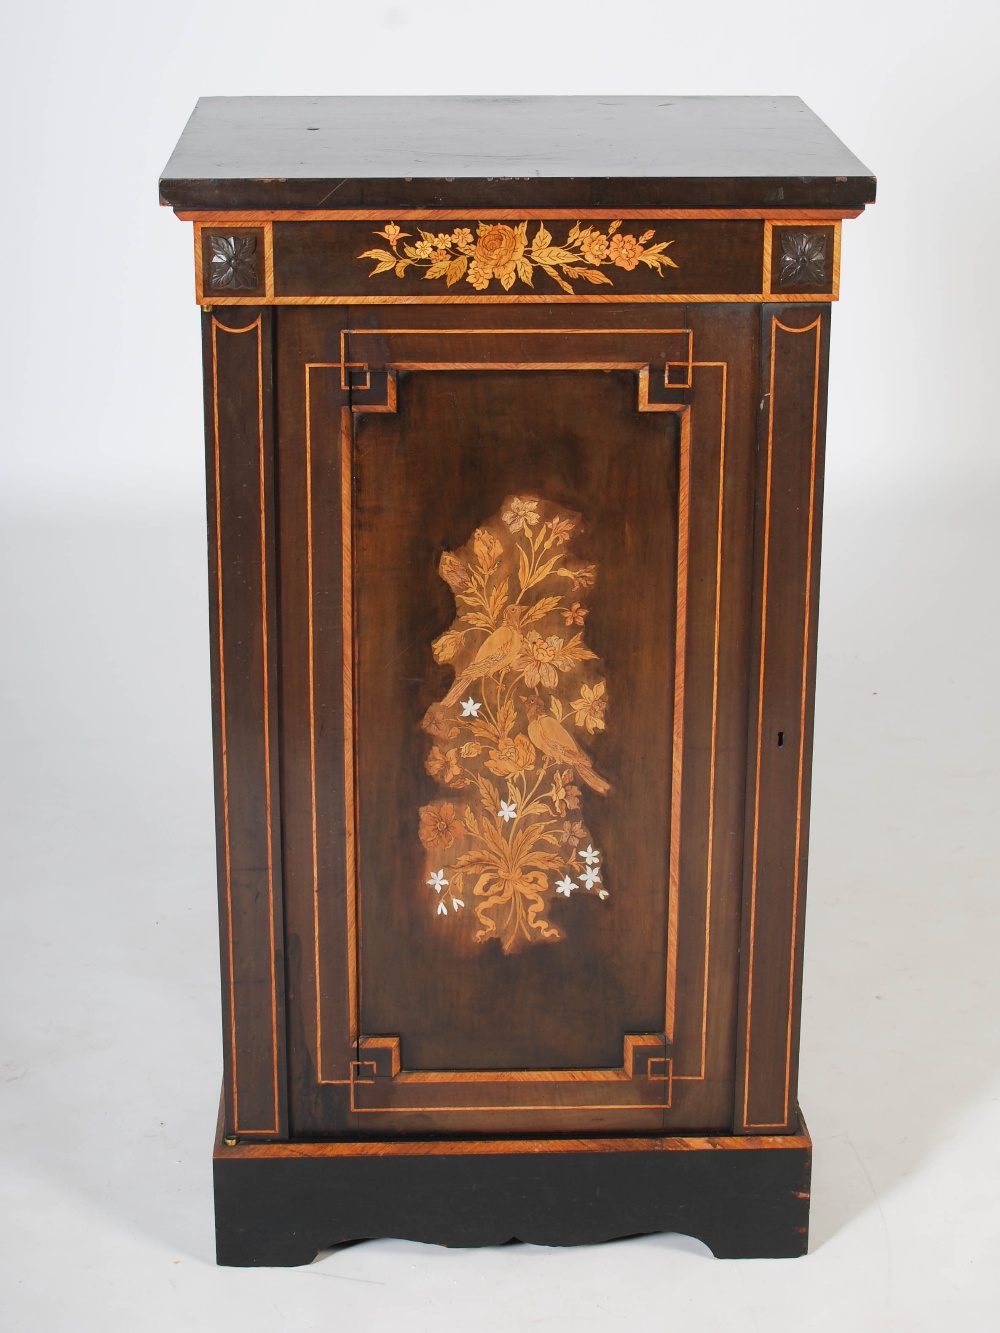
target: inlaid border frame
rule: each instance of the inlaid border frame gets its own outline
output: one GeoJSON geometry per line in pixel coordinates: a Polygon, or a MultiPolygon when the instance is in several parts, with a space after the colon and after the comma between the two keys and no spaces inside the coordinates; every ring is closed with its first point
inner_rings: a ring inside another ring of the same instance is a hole
{"type": "Polygon", "coordinates": [[[250,222],[235,220],[234,215],[221,215],[221,221],[215,223],[197,222],[193,229],[195,288],[196,302],[209,312],[214,306],[245,305],[256,307],[276,304],[274,289],[273,225],[269,217],[250,222]],[[237,232],[244,230],[261,230],[263,242],[263,291],[241,297],[228,296],[224,291],[205,290],[204,255],[203,237],[206,231],[215,234],[221,234],[228,229],[237,232]]]}
{"type": "Polygon", "coordinates": [[[797,214],[787,218],[777,219],[772,217],[765,220],[763,253],[764,257],[762,289],[764,301],[827,303],[839,300],[841,264],[842,223],[838,220],[819,221],[810,214],[797,214]],[[831,261],[831,291],[813,293],[782,290],[775,291],[773,287],[773,234],[775,229],[800,228],[804,230],[826,230],[833,226],[833,243],[831,261]]]}
{"type": "MultiPolygon", "coordinates": [[[[712,707],[712,773],[709,803],[709,833],[705,914],[705,946],[699,1066],[697,1072],[677,1073],[668,1059],[664,1076],[672,1080],[702,1081],[706,1075],[709,957],[711,930],[712,839],[714,834],[714,776],[718,696],[720,617],[722,589],[722,549],[726,427],[727,365],[723,362],[694,362],[689,329],[656,330],[638,328],[606,330],[595,329],[561,330],[568,333],[652,336],[664,332],[685,336],[684,355],[671,363],[686,388],[692,386],[694,369],[714,371],[719,385],[720,433],[718,464],[718,523],[716,533],[714,660],[712,707]]],[[[391,1037],[366,1038],[357,1030],[356,964],[349,977],[352,1040],[358,1043],[357,1058],[345,1076],[324,1067],[322,997],[325,991],[320,978],[319,921],[317,864],[314,852],[314,926],[318,1081],[326,1085],[348,1085],[351,1089],[351,1111],[392,1111],[391,1106],[362,1106],[354,1093],[359,1086],[371,1084],[376,1076],[407,1082],[485,1083],[489,1077],[448,1073],[407,1073],[399,1070],[398,1041],[391,1037]]],[[[341,393],[349,393],[352,384],[361,393],[373,389],[370,368],[366,362],[352,359],[350,335],[384,337],[396,334],[430,335],[438,339],[441,329],[365,329],[341,331],[341,362],[309,363],[306,367],[306,411],[308,419],[312,392],[309,384],[313,371],[339,369],[341,393]]],[[[674,911],[669,946],[674,955],[667,974],[676,979],[676,914],[679,849],[681,782],[674,781],[672,801],[676,802],[671,835],[671,901],[674,911]]],[[[638,372],[639,410],[664,410],[678,412],[690,442],[690,411],[686,403],[649,403],[649,366],[624,360],[613,367],[638,372]]],[[[342,523],[345,534],[350,532],[350,492],[351,410],[342,408],[341,445],[341,473],[344,484],[342,523]]],[[[490,362],[442,362],[411,360],[399,364],[395,369],[556,369],[555,364],[526,362],[517,367],[490,362]]],[[[524,1071],[528,1082],[567,1077],[576,1083],[588,1077],[600,1083],[620,1081],[629,1062],[625,1059],[621,1071],[524,1071]]],[[[376,399],[353,403],[354,412],[375,411],[390,412],[395,409],[395,374],[382,371],[386,381],[375,386],[376,399]]],[[[675,750],[675,766],[682,752],[683,684],[676,700],[675,719],[681,731],[675,750]]],[[[353,792],[353,745],[345,745],[345,793],[353,792]]],[[[345,549],[344,578],[345,619],[352,619],[350,579],[347,574],[349,556],[345,549]]],[[[346,873],[349,899],[356,892],[354,852],[349,849],[346,873]]],[[[306,419],[306,459],[307,493],[313,466],[310,423],[306,419]]],[[[346,939],[357,941],[357,905],[349,906],[346,939]]],[[[494,337],[499,334],[552,333],[551,329],[510,330],[493,328],[480,331],[494,337]]],[[[665,1019],[665,1033],[672,1033],[674,1019],[672,995],[668,984],[665,1019]]],[[[353,808],[350,802],[345,814],[348,839],[354,838],[353,808]]],[[[485,1108],[467,1105],[451,1107],[436,1106],[428,1110],[463,1112],[485,1108]]],[[[557,368],[590,369],[611,367],[577,361],[557,368]]],[[[309,602],[312,606],[311,564],[311,515],[307,517],[310,578],[309,602]]],[[[345,698],[344,711],[345,727],[353,727],[353,707],[345,698]]],[[[651,1035],[627,1037],[626,1042],[667,1041],[666,1034],[657,1039],[651,1035]]],[[[494,1081],[509,1083],[520,1076],[504,1074],[493,1076],[494,1081]]],[[[506,1101],[495,1110],[529,1109],[506,1101]]],[[[315,747],[315,700],[309,701],[315,747]]],[[[346,646],[353,640],[353,622],[342,638],[346,646]]],[[[345,662],[344,682],[352,678],[353,664],[345,662]]],[[[684,627],[678,620],[678,640],[684,642],[684,627]]],[[[475,330],[457,329],[452,332],[466,337],[475,330]]],[[[315,775],[313,779],[313,819],[315,827],[315,775]]],[[[310,664],[310,690],[314,679],[314,667],[310,664]]],[[[420,1109],[409,1106],[397,1108],[401,1111],[420,1109]]],[[[670,389],[682,387],[671,380],[670,389]]],[[[664,378],[668,380],[671,372],[667,368],[664,378]]],[[[657,1099],[656,1109],[664,1105],[657,1099]]]]}
{"type": "MultiPolygon", "coordinates": [[[[180,220],[194,222],[195,302],[210,310],[213,306],[394,305],[438,306],[447,305],[671,304],[764,303],[778,299],[784,302],[832,302],[839,299],[840,260],[842,219],[857,217],[862,210],[798,209],[785,214],[776,209],[595,209],[586,210],[546,209],[513,210],[524,221],[593,220],[707,221],[761,221],[763,225],[761,291],[729,293],[666,291],[643,293],[504,293],[450,294],[440,291],[426,297],[409,293],[275,296],[273,222],[385,222],[389,215],[386,210],[289,210],[175,211],[180,220]],[[773,292],[772,287],[772,230],[799,227],[833,227],[832,286],[830,292],[773,292]],[[261,228],[264,241],[264,293],[240,296],[204,289],[202,232],[220,232],[229,229],[261,228]]],[[[391,215],[399,221],[456,222],[505,221],[513,216],[511,210],[428,210],[400,209],[391,215]]]]}
{"type": "Polygon", "coordinates": [[[285,1138],[288,1131],[284,1001],[283,926],[278,743],[276,588],[274,561],[274,460],[272,312],[259,308],[251,321],[231,324],[209,313],[203,317],[213,719],[224,1024],[224,1097],[226,1133],[261,1140],[285,1138]]]}
{"type": "Polygon", "coordinates": [[[740,991],[734,1128],[737,1133],[790,1132],[798,1117],[796,1095],[815,676],[830,306],[789,307],[782,303],[761,309],[760,358],[761,407],[758,419],[758,468],[754,568],[755,606],[751,664],[740,991]]]}

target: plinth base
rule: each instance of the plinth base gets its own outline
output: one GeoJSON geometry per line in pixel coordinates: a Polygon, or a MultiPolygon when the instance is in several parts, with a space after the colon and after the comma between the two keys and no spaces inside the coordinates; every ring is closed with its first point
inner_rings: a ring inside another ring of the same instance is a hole
{"type": "Polygon", "coordinates": [[[645,1233],[678,1232],[702,1240],[719,1259],[799,1257],[807,1251],[811,1142],[803,1122],[796,1135],[758,1137],[650,1138],[316,1142],[226,1145],[219,1136],[214,1149],[214,1174],[218,1264],[240,1266],[290,1266],[310,1263],[319,1251],[352,1239],[395,1238],[459,1247],[495,1246],[512,1240],[550,1246],[588,1244],[645,1233]]]}

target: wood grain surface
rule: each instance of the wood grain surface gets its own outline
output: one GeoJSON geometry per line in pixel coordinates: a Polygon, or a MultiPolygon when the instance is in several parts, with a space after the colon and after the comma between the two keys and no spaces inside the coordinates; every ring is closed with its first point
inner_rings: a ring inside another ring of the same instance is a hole
{"type": "Polygon", "coordinates": [[[552,312],[537,311],[514,326],[497,310],[486,321],[425,311],[406,330],[368,310],[345,329],[344,311],[280,311],[281,531],[289,553],[281,562],[287,909],[295,1124],[305,1132],[383,1123],[433,1126],[436,1104],[445,1127],[491,1127],[503,1105],[520,1133],[536,1125],[623,1127],[607,1100],[607,1071],[620,1070],[626,1033],[671,1033],[671,1081],[629,1092],[640,1124],[726,1124],[732,1081],[740,859],[724,830],[742,821],[752,468],[755,376],[756,323],[750,310],[689,311],[665,334],[659,321],[586,318],[568,333],[552,312]],[[565,918],[569,942],[505,959],[499,949],[443,940],[426,902],[416,813],[433,792],[419,719],[450,678],[429,649],[449,620],[450,593],[435,571],[440,552],[461,542],[509,493],[524,488],[548,492],[587,518],[587,546],[602,571],[589,618],[620,717],[597,741],[616,794],[597,818],[620,889],[608,917],[596,899],[565,918]],[[682,800],[673,773],[679,431],[687,418],[691,435],[688,560],[684,590],[686,675],[682,800]],[[345,797],[344,740],[344,646],[352,641],[358,763],[356,947],[348,907],[348,837],[355,818],[345,797]],[[344,462],[351,468],[352,635],[343,629],[344,462]],[[349,1043],[377,1035],[400,1038],[403,1075],[395,1078],[349,1043]],[[420,1070],[469,1071],[459,1086],[415,1081],[420,1070]],[[387,404],[388,373],[398,352],[399,369],[395,412],[367,410],[387,404]],[[494,1076],[475,1083],[475,1070],[512,1072],[500,1103],[494,1076]],[[675,974],[668,1002],[669,915],[674,918],[675,974]],[[654,408],[640,412],[643,354],[654,408]],[[613,348],[626,351],[626,370],[600,368],[613,348]],[[345,456],[340,416],[351,406],[350,453],[345,456]],[[689,389],[662,386],[668,359],[674,376],[689,389]],[[670,897],[671,845],[677,846],[677,879],[670,897]],[[569,1070],[598,1071],[566,1082],[569,1070]]]}
{"type": "Polygon", "coordinates": [[[280,1138],[287,1133],[279,768],[277,749],[277,634],[273,462],[272,312],[239,310],[220,317],[203,315],[207,461],[212,669],[218,859],[225,1042],[226,1131],[230,1134],[280,1138]]]}
{"type": "Polygon", "coordinates": [[[180,208],[330,208],[499,206],[590,207],[776,207],[858,208],[874,200],[875,178],[808,107],[796,97],[215,97],[201,98],[160,180],[160,201],[180,208]]]}
{"type": "Polygon", "coordinates": [[[821,308],[769,306],[761,309],[761,382],[766,385],[758,424],[759,470],[757,483],[753,637],[745,850],[746,870],[741,957],[741,1012],[737,1067],[736,1129],[748,1132],[789,1130],[796,1115],[796,1085],[813,721],[829,325],[829,312],[821,308]]]}

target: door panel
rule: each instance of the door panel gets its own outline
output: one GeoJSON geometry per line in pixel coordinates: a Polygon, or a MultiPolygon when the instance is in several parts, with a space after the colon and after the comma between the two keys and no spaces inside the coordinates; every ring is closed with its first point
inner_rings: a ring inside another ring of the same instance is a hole
{"type": "Polygon", "coordinates": [[[281,393],[283,644],[287,709],[283,734],[285,838],[308,838],[311,854],[287,857],[293,1125],[296,1132],[568,1132],[725,1126],[731,1097],[739,875],[727,845],[742,823],[742,787],[719,768],[745,736],[747,584],[739,579],[746,544],[752,384],[732,354],[750,342],[737,311],[671,311],[671,327],[588,317],[567,331],[535,312],[530,322],[441,319],[352,328],[351,312],[282,311],[289,323],[281,393]],[[729,358],[698,360],[701,341],[729,358]]]}
{"type": "Polygon", "coordinates": [[[354,416],[361,1031],[399,1034],[407,1067],[464,1070],[612,1067],[621,1063],[623,1033],[663,1031],[666,917],[677,555],[678,428],[676,414],[637,414],[627,372],[404,372],[396,414],[354,416]],[[477,530],[502,547],[506,530],[507,552],[543,553],[536,566],[559,562],[519,603],[517,558],[470,552],[456,563],[479,577],[498,614],[483,613],[473,582],[458,605],[437,567],[442,553],[464,548],[477,530]],[[513,661],[487,676],[471,676],[460,697],[480,702],[475,716],[463,717],[460,702],[443,708],[458,662],[475,672],[475,652],[499,631],[522,645],[513,661]],[[557,753],[589,754],[596,783],[612,784],[603,796],[579,779],[565,782],[569,798],[552,797],[553,778],[569,769],[532,742],[530,729],[557,753]],[[496,845],[537,827],[543,830],[505,896],[496,845]],[[608,719],[580,710],[593,728],[575,724],[572,706],[589,676],[591,692],[603,682],[608,719]],[[466,640],[451,662],[435,664],[431,645],[456,624],[466,640]],[[490,787],[515,812],[532,788],[545,815],[500,817],[490,787]],[[580,883],[587,846],[603,853],[592,890],[580,883]],[[460,893],[437,892],[425,881],[443,865],[451,882],[463,875],[460,893]],[[499,698],[515,718],[506,734],[493,728],[499,698]],[[542,535],[554,523],[576,525],[565,544],[542,535]],[[596,569],[594,587],[583,589],[565,574],[596,569]],[[537,700],[546,713],[531,727],[524,699],[537,700]],[[453,869],[457,849],[476,859],[471,870],[453,869]],[[501,624],[513,607],[524,613],[520,630],[501,624]],[[507,940],[509,918],[521,915],[521,928],[507,940]],[[572,877],[569,897],[550,887],[572,877]],[[479,836],[460,819],[472,809],[479,836]],[[576,824],[589,836],[570,846],[576,824]],[[556,745],[540,729],[551,718],[556,745]],[[553,698],[570,727],[552,716],[553,698]],[[517,514],[505,504],[526,496],[517,514]],[[529,926],[539,891],[543,907],[529,926]]]}

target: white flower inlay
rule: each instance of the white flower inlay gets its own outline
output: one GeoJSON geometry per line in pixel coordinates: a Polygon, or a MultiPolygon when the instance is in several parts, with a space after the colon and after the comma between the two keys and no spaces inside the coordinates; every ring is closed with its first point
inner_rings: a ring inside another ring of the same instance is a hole
{"type": "Polygon", "coordinates": [[[464,902],[465,901],[452,895],[452,907],[454,911],[465,906],[464,902]]]}
{"type": "Polygon", "coordinates": [[[556,885],[557,893],[562,894],[568,897],[576,887],[575,883],[567,874],[562,880],[558,881],[556,885]]]}
{"type": "Polygon", "coordinates": [[[462,717],[470,717],[477,718],[482,705],[481,701],[477,703],[471,695],[467,700],[461,701],[462,717]]]}
{"type": "Polygon", "coordinates": [[[445,878],[443,870],[431,872],[431,877],[425,882],[439,893],[449,884],[449,880],[445,878]]]}
{"type": "Polygon", "coordinates": [[[603,888],[598,891],[598,895],[601,900],[605,899],[609,896],[609,892],[603,888]]]}
{"type": "Polygon", "coordinates": [[[446,903],[442,900],[440,900],[437,905],[437,914],[447,914],[447,907],[446,903]]]}
{"type": "Polygon", "coordinates": [[[599,862],[601,856],[600,852],[592,847],[592,845],[588,845],[588,847],[579,853],[582,859],[586,862],[588,866],[593,866],[599,862]]]}
{"type": "Polygon", "coordinates": [[[503,819],[505,823],[515,818],[517,813],[516,808],[516,802],[501,801],[499,815],[503,819]]]}
{"type": "Polygon", "coordinates": [[[587,867],[581,876],[580,883],[589,890],[593,888],[595,884],[600,883],[600,876],[599,869],[591,867],[587,867]]]}

